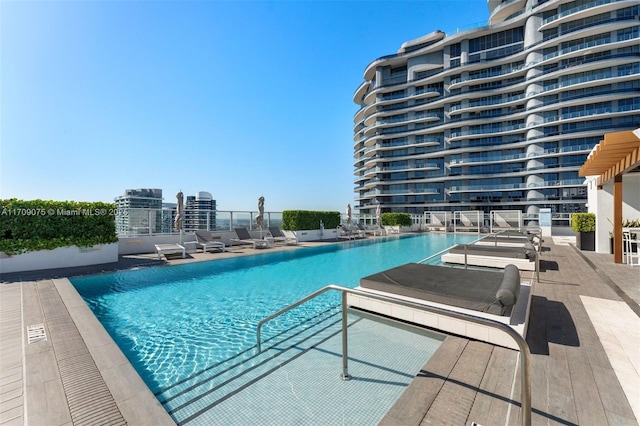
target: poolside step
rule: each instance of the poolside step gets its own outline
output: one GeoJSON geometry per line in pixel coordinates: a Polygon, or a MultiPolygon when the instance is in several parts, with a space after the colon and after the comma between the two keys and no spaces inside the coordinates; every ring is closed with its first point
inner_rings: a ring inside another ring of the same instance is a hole
{"type": "Polygon", "coordinates": [[[178,425],[187,424],[203,413],[300,356],[313,347],[341,332],[341,311],[333,310],[319,316],[305,327],[295,327],[263,343],[262,352],[258,354],[255,347],[203,371],[196,375],[155,395],[178,425]]]}

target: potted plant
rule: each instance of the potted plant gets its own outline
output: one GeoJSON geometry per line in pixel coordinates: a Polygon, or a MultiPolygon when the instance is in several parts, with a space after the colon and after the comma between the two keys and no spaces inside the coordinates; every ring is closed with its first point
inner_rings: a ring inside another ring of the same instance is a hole
{"type": "Polygon", "coordinates": [[[571,226],[573,231],[576,232],[576,245],[580,250],[591,251],[595,251],[595,213],[574,213],[571,217],[571,226]]]}

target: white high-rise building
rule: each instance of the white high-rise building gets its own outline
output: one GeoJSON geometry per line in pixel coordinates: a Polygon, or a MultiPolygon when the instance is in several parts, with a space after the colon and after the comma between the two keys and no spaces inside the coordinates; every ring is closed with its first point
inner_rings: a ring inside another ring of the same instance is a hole
{"type": "Polygon", "coordinates": [[[210,192],[200,191],[194,196],[186,196],[185,208],[184,229],[185,231],[208,230],[216,230],[216,201],[210,192]]]}
{"type": "Polygon", "coordinates": [[[577,173],[590,151],[606,133],[640,128],[640,2],[636,0],[488,0],[489,21],[487,26],[449,35],[437,31],[403,44],[397,53],[377,58],[366,67],[363,82],[355,91],[354,102],[360,106],[354,117],[355,197],[360,212],[374,214],[377,204],[385,211],[407,212],[516,209],[526,213],[537,213],[540,208],[551,208],[552,212],[567,213],[586,210],[586,186],[577,173]]]}
{"type": "Polygon", "coordinates": [[[169,222],[162,210],[162,189],[139,188],[141,189],[127,189],[122,196],[116,197],[114,200],[119,213],[116,217],[116,233],[120,235],[135,234],[149,234],[153,233],[166,232],[169,222]]]}

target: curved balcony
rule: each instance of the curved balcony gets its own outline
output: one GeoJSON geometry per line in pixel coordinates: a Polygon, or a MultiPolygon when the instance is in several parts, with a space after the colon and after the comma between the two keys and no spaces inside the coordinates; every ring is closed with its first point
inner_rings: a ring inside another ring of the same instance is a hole
{"type": "Polygon", "coordinates": [[[440,193],[437,189],[424,188],[422,189],[385,189],[387,190],[376,189],[362,193],[358,199],[363,200],[380,196],[395,196],[404,195],[409,196],[432,195],[436,195],[440,193]]]}
{"type": "Polygon", "coordinates": [[[526,159],[527,157],[525,153],[519,154],[503,155],[487,156],[480,158],[463,158],[453,159],[449,162],[450,167],[459,167],[469,165],[469,164],[480,165],[484,163],[502,163],[513,162],[513,161],[526,159]]]}
{"type": "Polygon", "coordinates": [[[595,53],[634,45],[640,37],[631,37],[631,38],[614,42],[611,38],[597,40],[566,48],[543,56],[542,60],[536,65],[544,65],[562,60],[585,55],[586,53],[591,54],[595,53]],[[583,50],[589,50],[586,52],[583,50]]]}
{"type": "Polygon", "coordinates": [[[449,138],[449,142],[453,142],[459,140],[473,138],[478,138],[499,135],[505,135],[518,133],[525,129],[528,126],[524,123],[514,125],[506,126],[502,126],[500,130],[480,130],[470,131],[452,132],[449,138]]]}
{"type": "Polygon", "coordinates": [[[504,0],[501,4],[491,11],[488,23],[491,25],[495,25],[503,22],[509,17],[520,10],[522,10],[526,4],[526,0],[504,0]]]}
{"type": "Polygon", "coordinates": [[[575,20],[627,7],[632,6],[637,4],[637,0],[597,0],[590,3],[584,4],[564,11],[560,13],[547,18],[543,20],[541,25],[538,29],[538,31],[544,31],[559,26],[564,23],[575,20]]]}
{"type": "Polygon", "coordinates": [[[586,186],[585,179],[569,179],[567,180],[545,181],[540,182],[520,183],[511,183],[488,185],[477,185],[455,186],[450,187],[449,190],[452,193],[475,192],[496,191],[509,191],[536,188],[548,188],[572,186],[586,186]]]}
{"type": "Polygon", "coordinates": [[[508,76],[511,77],[521,72],[523,73],[526,72],[526,64],[522,64],[522,65],[497,72],[492,72],[487,75],[480,75],[472,77],[462,77],[454,79],[449,82],[449,89],[451,90],[462,87],[471,83],[474,84],[479,84],[493,81],[502,79],[508,76]]]}

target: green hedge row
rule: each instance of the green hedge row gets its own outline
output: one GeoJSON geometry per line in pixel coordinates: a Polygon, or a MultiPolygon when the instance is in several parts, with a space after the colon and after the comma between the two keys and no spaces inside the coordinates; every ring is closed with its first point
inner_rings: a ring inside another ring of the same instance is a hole
{"type": "Polygon", "coordinates": [[[400,213],[388,212],[386,213],[382,213],[381,217],[383,226],[411,226],[412,222],[411,223],[411,218],[409,213],[400,213]]]}
{"type": "Polygon", "coordinates": [[[311,230],[320,228],[320,221],[324,224],[324,229],[336,228],[340,223],[340,212],[330,211],[318,211],[296,210],[286,210],[282,212],[282,228],[285,230],[311,230]]]}
{"type": "Polygon", "coordinates": [[[0,199],[0,251],[8,255],[18,254],[30,251],[48,250],[75,245],[79,247],[89,247],[99,244],[113,243],[118,241],[115,230],[115,224],[116,204],[97,202],[56,201],[36,200],[0,199]]]}

